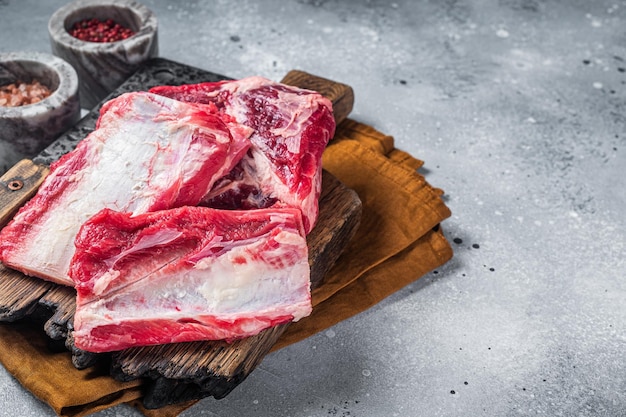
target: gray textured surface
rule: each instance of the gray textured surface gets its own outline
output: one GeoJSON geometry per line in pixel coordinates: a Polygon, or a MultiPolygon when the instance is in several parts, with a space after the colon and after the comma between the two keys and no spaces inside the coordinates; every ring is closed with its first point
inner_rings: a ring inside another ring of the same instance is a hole
{"type": "MultiPolygon", "coordinates": [[[[351,84],[357,96],[353,117],[396,137],[397,146],[424,160],[426,180],[444,189],[453,215],[443,226],[455,250],[454,259],[366,312],[304,341],[269,356],[256,371],[225,400],[204,399],[183,416],[505,416],[528,415],[569,416],[626,416],[626,175],[626,2],[573,0],[425,1],[309,1],[169,2],[144,1],[158,16],[160,56],[236,78],[256,74],[279,80],[292,67],[351,84]]],[[[31,50],[49,52],[47,20],[63,1],[0,0],[0,51],[31,50]]],[[[52,412],[22,388],[4,369],[0,369],[0,415],[51,416],[52,412]]],[[[125,406],[98,413],[102,417],[139,415],[125,406]]]]}

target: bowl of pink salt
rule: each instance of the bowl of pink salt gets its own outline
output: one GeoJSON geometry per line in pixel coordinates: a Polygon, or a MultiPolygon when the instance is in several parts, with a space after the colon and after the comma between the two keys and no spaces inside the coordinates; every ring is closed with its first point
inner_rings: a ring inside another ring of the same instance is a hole
{"type": "Polygon", "coordinates": [[[81,118],[77,74],[73,67],[63,60],[50,54],[35,52],[10,52],[0,54],[0,174],[4,174],[7,170],[21,159],[34,157],[81,118]]]}

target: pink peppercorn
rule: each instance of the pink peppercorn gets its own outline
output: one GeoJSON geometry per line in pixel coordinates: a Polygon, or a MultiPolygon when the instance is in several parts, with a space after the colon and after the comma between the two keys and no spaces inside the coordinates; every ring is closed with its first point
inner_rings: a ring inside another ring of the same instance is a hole
{"type": "Polygon", "coordinates": [[[75,23],[69,33],[74,37],[81,40],[89,42],[115,42],[126,39],[135,34],[134,31],[119,24],[111,19],[107,19],[102,21],[96,18],[85,19],[75,23]]]}

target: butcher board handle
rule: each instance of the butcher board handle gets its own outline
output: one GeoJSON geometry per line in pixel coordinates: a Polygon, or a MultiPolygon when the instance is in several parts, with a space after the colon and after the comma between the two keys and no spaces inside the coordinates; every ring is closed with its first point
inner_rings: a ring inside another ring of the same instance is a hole
{"type": "Polygon", "coordinates": [[[319,92],[333,103],[333,113],[337,125],[348,117],[353,108],[354,102],[354,90],[348,85],[334,81],[298,70],[290,70],[281,81],[284,84],[294,86],[319,92]]]}
{"type": "Polygon", "coordinates": [[[28,159],[23,159],[16,164],[0,177],[0,228],[4,226],[13,216],[18,209],[29,199],[35,194],[38,188],[45,178],[49,171],[48,167],[37,164],[28,159]]]}

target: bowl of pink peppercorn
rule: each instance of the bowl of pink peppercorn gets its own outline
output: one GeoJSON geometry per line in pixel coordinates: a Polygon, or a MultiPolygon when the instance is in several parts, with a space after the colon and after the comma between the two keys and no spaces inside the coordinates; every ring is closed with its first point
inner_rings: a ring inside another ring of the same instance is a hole
{"type": "Polygon", "coordinates": [[[145,61],[158,55],[157,19],[153,12],[145,6],[135,1],[123,0],[76,0],[58,9],[49,19],[48,28],[53,54],[60,57],[70,63],[78,73],[80,85],[80,98],[82,107],[90,110],[120,85],[142,65],[145,61]]]}
{"type": "Polygon", "coordinates": [[[78,87],[78,77],[73,67],[63,60],[50,54],[37,52],[10,52],[0,54],[0,175],[4,173],[21,159],[34,157],[79,120],[81,115],[78,87]]]}

